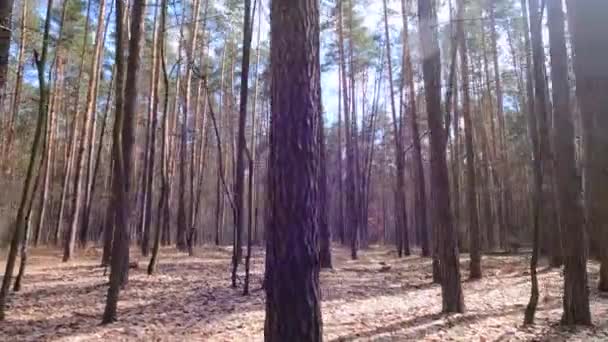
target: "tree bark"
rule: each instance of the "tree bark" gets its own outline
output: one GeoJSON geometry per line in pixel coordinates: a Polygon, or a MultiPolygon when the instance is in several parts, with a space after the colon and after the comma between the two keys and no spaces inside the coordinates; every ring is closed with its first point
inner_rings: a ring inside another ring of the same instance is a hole
{"type": "Polygon", "coordinates": [[[320,302],[318,238],[319,230],[317,210],[319,197],[317,187],[319,168],[318,128],[321,109],[319,26],[319,2],[311,0],[298,0],[296,5],[292,0],[274,0],[271,6],[271,60],[272,80],[271,84],[272,114],[270,137],[269,182],[268,196],[270,208],[268,220],[266,266],[266,296],[265,341],[322,341],[322,323],[320,302]]]}
{"type": "Polygon", "coordinates": [[[589,231],[593,242],[591,247],[599,247],[599,256],[601,260],[601,265],[599,287],[599,291],[608,291],[608,250],[606,246],[608,239],[608,191],[602,185],[605,181],[606,171],[608,167],[608,137],[606,133],[608,129],[608,65],[608,34],[608,22],[603,14],[608,10],[608,2],[595,0],[577,1],[567,0],[570,33],[572,37],[574,59],[574,69],[576,77],[576,94],[580,105],[584,138],[584,185],[586,212],[589,231]]]}
{"type": "Polygon", "coordinates": [[[457,243],[457,237],[452,220],[449,196],[449,184],[445,145],[446,141],[446,132],[444,128],[443,117],[441,106],[440,82],[441,78],[440,53],[437,35],[437,14],[434,1],[428,0],[418,0],[419,29],[423,58],[423,73],[428,122],[430,133],[431,163],[431,191],[434,204],[432,209],[434,230],[438,236],[438,244],[441,274],[441,281],[443,304],[443,312],[464,312],[464,302],[460,279],[459,253],[457,243]]]}
{"type": "Polygon", "coordinates": [[[570,113],[570,92],[568,78],[568,58],[565,37],[565,20],[561,1],[549,1],[547,7],[551,60],[551,69],[554,116],[554,130],[553,138],[555,150],[561,152],[556,155],[556,175],[558,196],[560,229],[564,234],[564,287],[562,324],[591,324],[591,318],[589,304],[589,293],[586,267],[587,263],[585,230],[581,194],[581,181],[576,169],[573,119],[570,113]]]}
{"type": "MultiPolygon", "coordinates": [[[[137,93],[137,79],[140,60],[140,43],[143,30],[143,23],[145,0],[133,0],[131,15],[131,37],[129,41],[129,54],[124,92],[124,108],[121,108],[123,103],[122,84],[122,80],[117,78],[116,104],[117,110],[115,119],[114,136],[114,151],[115,161],[114,165],[113,194],[115,201],[115,228],[113,244],[110,277],[110,284],[102,323],[108,324],[117,320],[117,305],[120,288],[126,286],[128,279],[129,253],[129,202],[130,174],[133,140],[133,127],[135,116],[137,93]]],[[[117,39],[116,60],[117,75],[122,74],[122,33],[119,33],[117,39]]],[[[121,21],[123,10],[121,1],[117,1],[117,22],[121,21]]],[[[122,32],[122,24],[117,24],[117,32],[122,32]]]]}

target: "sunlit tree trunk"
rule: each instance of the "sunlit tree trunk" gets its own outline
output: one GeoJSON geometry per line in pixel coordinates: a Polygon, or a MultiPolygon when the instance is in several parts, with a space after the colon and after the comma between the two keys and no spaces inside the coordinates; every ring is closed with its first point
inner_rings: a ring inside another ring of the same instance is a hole
{"type": "Polygon", "coordinates": [[[38,75],[39,89],[38,116],[27,171],[25,176],[23,189],[19,206],[17,212],[15,223],[15,227],[11,241],[8,256],[6,260],[6,266],[1,288],[0,289],[0,321],[5,319],[5,312],[6,302],[12,278],[18,250],[20,242],[25,239],[27,206],[32,197],[32,180],[37,177],[34,173],[36,168],[35,166],[40,146],[44,137],[44,127],[48,105],[48,91],[45,77],[45,73],[50,33],[51,12],[53,5],[53,0],[48,0],[47,4],[41,53],[35,52],[34,57],[38,75]]]}

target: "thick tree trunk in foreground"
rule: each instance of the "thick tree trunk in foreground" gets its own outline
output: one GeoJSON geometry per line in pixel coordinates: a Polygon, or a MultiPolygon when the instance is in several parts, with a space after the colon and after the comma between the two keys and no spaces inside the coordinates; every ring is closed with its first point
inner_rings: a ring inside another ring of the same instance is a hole
{"type": "Polygon", "coordinates": [[[601,262],[599,289],[603,291],[608,291],[608,230],[608,190],[605,186],[601,186],[606,179],[606,171],[608,167],[608,98],[608,30],[608,22],[605,17],[608,10],[608,2],[599,0],[568,0],[568,16],[570,32],[572,36],[574,59],[574,69],[576,77],[576,92],[581,111],[584,135],[584,183],[587,218],[588,226],[592,242],[599,241],[591,246],[598,246],[601,262]]]}
{"type": "Polygon", "coordinates": [[[320,305],[318,232],[318,193],[319,151],[318,128],[321,109],[320,104],[319,3],[313,0],[273,0],[271,10],[271,60],[272,80],[271,84],[272,114],[270,137],[269,180],[269,206],[265,283],[267,297],[266,302],[265,341],[322,341],[322,322],[320,305]]]}
{"type": "Polygon", "coordinates": [[[418,0],[418,8],[420,37],[423,56],[423,71],[428,123],[430,134],[431,164],[431,193],[434,204],[432,208],[433,218],[433,228],[438,237],[438,246],[441,275],[441,281],[443,304],[443,312],[463,312],[465,308],[460,278],[459,254],[456,233],[452,220],[449,195],[449,185],[445,146],[446,142],[446,132],[444,128],[443,113],[441,106],[441,79],[440,52],[438,44],[437,12],[433,0],[418,0]]]}

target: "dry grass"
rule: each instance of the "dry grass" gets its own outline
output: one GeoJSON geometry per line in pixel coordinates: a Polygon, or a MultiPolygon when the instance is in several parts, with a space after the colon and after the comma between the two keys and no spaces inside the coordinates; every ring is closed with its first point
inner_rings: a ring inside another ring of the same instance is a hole
{"type": "MultiPolygon", "coordinates": [[[[140,269],[131,270],[129,287],[122,292],[119,304],[119,322],[105,326],[99,325],[107,288],[107,279],[98,265],[100,250],[91,248],[71,263],[61,264],[59,251],[44,249],[34,251],[22,291],[11,296],[7,320],[0,324],[0,341],[99,341],[103,340],[178,341],[259,341],[263,340],[264,292],[260,289],[263,269],[263,252],[256,248],[253,263],[252,295],[246,296],[229,287],[230,249],[209,247],[198,250],[195,257],[189,257],[169,249],[163,249],[158,274],[150,277],[145,274],[146,259],[135,256],[140,262],[140,269]]],[[[325,341],[372,340],[376,341],[445,340],[470,341],[559,340],[608,341],[608,298],[600,296],[595,290],[598,268],[596,263],[589,264],[592,308],[595,328],[562,329],[557,325],[561,312],[561,292],[562,279],[559,271],[540,267],[541,298],[536,326],[522,328],[523,310],[528,300],[529,286],[526,256],[491,256],[483,258],[484,280],[464,283],[467,313],[447,316],[440,314],[441,302],[439,286],[431,284],[430,260],[414,256],[398,259],[393,251],[383,247],[375,247],[361,252],[359,261],[350,261],[346,250],[339,248],[334,249],[334,270],[321,272],[325,341]]],[[[463,280],[468,275],[466,255],[462,260],[463,280]]]]}

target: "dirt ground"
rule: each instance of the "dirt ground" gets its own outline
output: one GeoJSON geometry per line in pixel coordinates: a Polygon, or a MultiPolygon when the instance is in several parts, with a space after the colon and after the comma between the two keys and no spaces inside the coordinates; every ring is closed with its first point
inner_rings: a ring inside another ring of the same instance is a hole
{"type": "MultiPolygon", "coordinates": [[[[147,260],[134,256],[139,262],[139,268],[131,270],[129,286],[121,295],[119,306],[119,323],[103,326],[99,325],[105,302],[107,278],[99,266],[99,249],[90,249],[72,263],[61,263],[59,251],[34,250],[22,291],[11,295],[6,321],[0,323],[0,341],[263,341],[264,293],[261,287],[263,272],[263,251],[255,249],[253,263],[252,294],[243,297],[242,290],[230,288],[230,249],[210,247],[196,250],[196,257],[179,254],[171,249],[162,249],[158,275],[148,276],[145,272],[147,260]]],[[[466,314],[441,315],[440,286],[431,284],[430,260],[415,256],[398,259],[395,252],[386,247],[374,247],[360,252],[358,261],[350,261],[346,249],[334,248],[334,269],[321,273],[324,341],[410,341],[415,340],[438,341],[608,341],[608,296],[596,292],[598,264],[589,263],[592,313],[595,327],[566,329],[560,327],[562,278],[560,270],[550,270],[541,262],[539,273],[541,298],[535,327],[522,327],[523,313],[529,294],[528,256],[484,256],[484,280],[464,283],[466,314]]],[[[467,258],[465,254],[461,263],[464,280],[468,276],[467,258]]]]}

